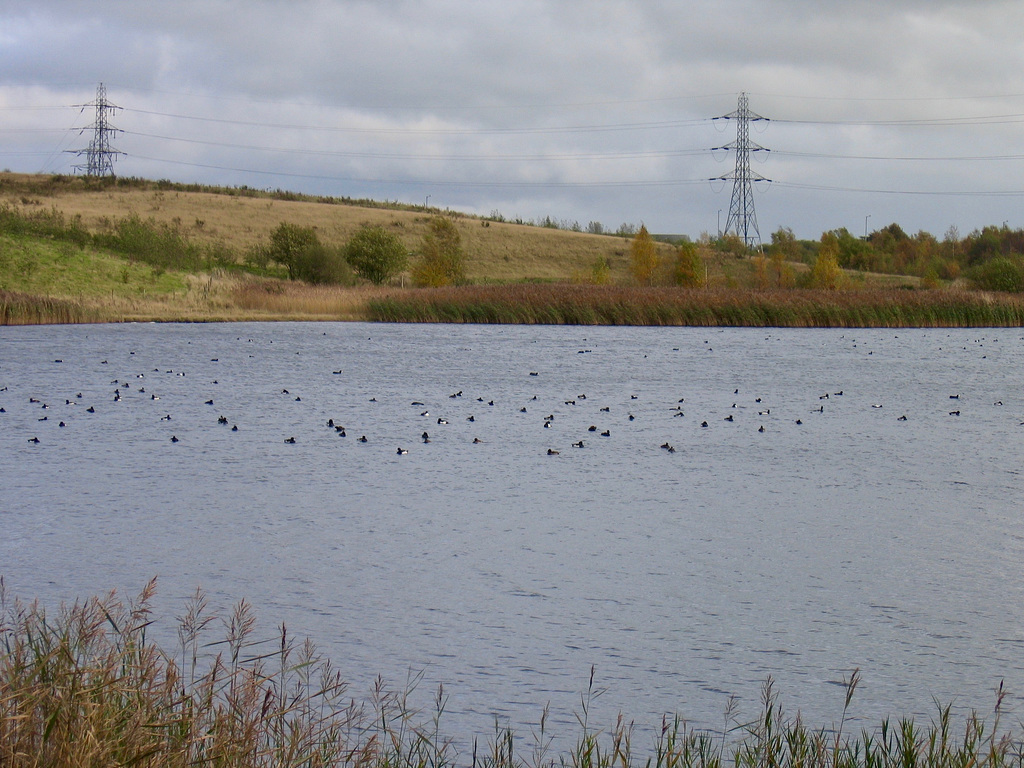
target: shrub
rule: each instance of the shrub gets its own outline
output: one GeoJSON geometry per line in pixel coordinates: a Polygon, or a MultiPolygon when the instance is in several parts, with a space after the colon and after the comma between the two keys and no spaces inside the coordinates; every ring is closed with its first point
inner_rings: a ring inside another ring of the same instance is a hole
{"type": "Polygon", "coordinates": [[[1024,268],[1019,261],[1003,257],[998,257],[972,268],[967,275],[974,286],[982,290],[997,291],[1016,293],[1024,292],[1024,268]]]}
{"type": "Polygon", "coordinates": [[[400,238],[380,226],[364,226],[349,241],[343,251],[346,262],[362,277],[378,285],[386,282],[407,268],[408,260],[408,253],[400,238]]]}
{"type": "Polygon", "coordinates": [[[297,279],[316,285],[351,285],[354,281],[351,269],[340,250],[317,242],[300,249],[293,258],[294,269],[297,279]]]}

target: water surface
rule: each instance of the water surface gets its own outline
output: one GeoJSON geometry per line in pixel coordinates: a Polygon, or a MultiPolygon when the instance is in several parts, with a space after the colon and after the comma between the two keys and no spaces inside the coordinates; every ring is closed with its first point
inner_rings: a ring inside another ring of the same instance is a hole
{"type": "Polygon", "coordinates": [[[663,713],[678,712],[699,726],[719,727],[729,695],[753,715],[764,679],[774,677],[783,706],[822,726],[838,719],[844,699],[839,683],[857,666],[864,672],[852,714],[866,724],[906,714],[929,718],[936,700],[987,711],[1002,679],[1016,707],[1024,690],[1022,467],[1022,339],[1019,330],[881,331],[613,328],[328,324],[226,324],[0,328],[0,567],[8,592],[52,604],[118,589],[130,595],[159,575],[159,631],[170,641],[186,597],[199,585],[223,611],[242,597],[254,603],[267,637],[284,621],[290,632],[312,636],[361,693],[380,675],[397,686],[420,674],[419,703],[428,706],[437,683],[445,684],[450,725],[488,733],[495,718],[527,731],[549,702],[556,722],[571,722],[591,670],[603,690],[593,716],[608,725],[617,712],[655,726],[663,713]]]}

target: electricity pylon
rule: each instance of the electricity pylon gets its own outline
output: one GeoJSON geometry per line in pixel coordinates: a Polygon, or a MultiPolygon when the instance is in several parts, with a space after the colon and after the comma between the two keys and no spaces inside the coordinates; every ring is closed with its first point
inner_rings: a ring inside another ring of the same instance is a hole
{"type": "Polygon", "coordinates": [[[88,177],[114,176],[113,163],[117,155],[123,154],[111,146],[111,136],[119,131],[109,123],[108,115],[121,107],[108,103],[104,83],[99,83],[95,101],[89,104],[81,105],[83,109],[90,106],[95,106],[95,120],[92,126],[93,136],[88,148],[75,151],[80,156],[84,154],[86,158],[86,164],[75,166],[76,170],[84,170],[88,177]]]}
{"type": "Polygon", "coordinates": [[[714,119],[733,119],[737,121],[737,135],[735,141],[715,149],[736,151],[735,170],[730,174],[724,175],[711,180],[734,180],[729,212],[724,232],[733,232],[740,237],[748,248],[759,248],[761,244],[755,213],[753,195],[753,183],[757,181],[772,181],[750,169],[750,156],[752,152],[771,151],[751,141],[749,137],[749,126],[751,122],[769,120],[749,110],[747,93],[740,93],[737,110],[714,119]]]}

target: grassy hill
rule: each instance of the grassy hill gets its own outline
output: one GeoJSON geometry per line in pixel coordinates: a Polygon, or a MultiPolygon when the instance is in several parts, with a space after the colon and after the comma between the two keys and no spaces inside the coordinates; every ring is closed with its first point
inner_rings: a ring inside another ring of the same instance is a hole
{"type": "MultiPolygon", "coordinates": [[[[848,272],[845,287],[876,294],[869,302],[837,308],[834,292],[771,291],[773,269],[786,269],[790,279],[809,269],[805,263],[768,264],[767,260],[705,246],[699,249],[706,280],[705,289],[643,289],[631,284],[629,269],[630,238],[506,222],[397,203],[304,196],[282,191],[203,187],[137,179],[98,179],[1,173],[0,178],[0,323],[153,320],[331,319],[464,320],[498,322],[622,322],[681,324],[896,325],[1017,324],[1024,311],[1007,299],[996,299],[996,315],[983,309],[994,300],[975,296],[962,300],[946,291],[910,301],[892,288],[915,287],[918,278],[848,272]],[[432,294],[426,289],[410,289],[407,272],[387,286],[313,286],[287,279],[283,266],[252,256],[266,251],[272,232],[283,223],[313,228],[324,245],[341,247],[364,225],[379,225],[396,234],[411,253],[418,251],[433,216],[450,214],[461,237],[467,281],[477,288],[432,294]],[[188,259],[163,263],[153,255],[177,249],[188,259]],[[597,264],[607,265],[603,286],[592,286],[597,264]],[[908,314],[885,309],[892,304],[914,306],[908,314]],[[548,285],[545,291],[524,292],[515,287],[548,285]]],[[[673,264],[677,246],[660,241],[654,245],[663,264],[673,264]]]]}
{"type": "MultiPolygon", "coordinates": [[[[203,188],[131,179],[101,185],[83,177],[60,177],[0,174],[0,200],[27,212],[54,208],[69,218],[79,216],[89,232],[103,232],[117,220],[133,215],[178,228],[183,234],[199,243],[222,245],[243,256],[247,249],[268,241],[271,231],[282,222],[315,228],[324,243],[343,244],[364,224],[381,225],[396,233],[411,252],[418,248],[431,217],[443,211],[421,207],[331,198],[304,197],[290,193],[227,188],[203,188]]],[[[466,255],[467,278],[472,282],[567,281],[590,273],[596,259],[607,259],[613,280],[626,278],[629,240],[618,236],[597,235],[482,219],[454,213],[466,255]]],[[[658,244],[665,256],[674,252],[670,244],[658,244]]]]}

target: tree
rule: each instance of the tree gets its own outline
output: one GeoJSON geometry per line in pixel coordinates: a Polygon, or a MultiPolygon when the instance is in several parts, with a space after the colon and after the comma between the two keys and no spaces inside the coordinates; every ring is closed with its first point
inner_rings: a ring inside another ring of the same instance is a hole
{"type": "Polygon", "coordinates": [[[643,224],[633,239],[630,248],[630,271],[635,280],[642,285],[649,285],[653,284],[659,261],[656,244],[643,224]]]}
{"type": "Polygon", "coordinates": [[[289,280],[301,279],[297,272],[297,268],[300,254],[303,250],[321,244],[314,228],[301,226],[282,222],[271,234],[270,256],[275,261],[285,266],[288,270],[289,280]]]}
{"type": "Polygon", "coordinates": [[[418,285],[434,287],[459,283],[465,280],[464,256],[459,232],[452,218],[448,216],[436,216],[430,222],[428,231],[423,238],[419,260],[413,269],[413,280],[418,285]]]}
{"type": "Polygon", "coordinates": [[[329,248],[322,244],[314,228],[301,226],[283,222],[271,233],[269,253],[270,258],[285,266],[288,271],[289,279],[300,280],[315,284],[342,284],[351,282],[351,271],[342,257],[335,248],[329,248]]]}
{"type": "Polygon", "coordinates": [[[398,236],[379,226],[363,226],[349,241],[344,248],[343,255],[348,264],[362,277],[378,285],[388,281],[407,267],[408,261],[408,252],[398,236]]]}
{"type": "Polygon", "coordinates": [[[810,273],[810,283],[811,287],[829,290],[837,290],[840,286],[842,273],[838,263],[839,249],[839,241],[837,235],[831,232],[822,235],[819,251],[810,273]]]}
{"type": "Polygon", "coordinates": [[[681,242],[677,248],[674,272],[674,279],[677,285],[685,287],[699,287],[705,284],[705,266],[698,250],[698,246],[691,242],[681,242]]]}

